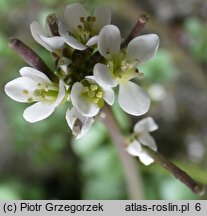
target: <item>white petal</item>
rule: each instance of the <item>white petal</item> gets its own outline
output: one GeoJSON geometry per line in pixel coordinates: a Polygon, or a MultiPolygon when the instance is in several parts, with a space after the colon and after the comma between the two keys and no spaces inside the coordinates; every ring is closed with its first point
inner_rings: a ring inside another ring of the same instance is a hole
{"type": "Polygon", "coordinates": [[[86,76],[85,79],[89,81],[92,84],[97,84],[101,86],[103,90],[103,97],[106,102],[110,105],[113,105],[115,99],[115,95],[113,90],[108,86],[104,85],[102,85],[99,83],[97,81],[94,76],[86,76]]]}
{"type": "Polygon", "coordinates": [[[87,117],[84,116],[79,113],[75,107],[73,107],[70,111],[69,108],[67,112],[66,113],[66,118],[67,122],[73,133],[76,137],[76,139],[78,139],[82,137],[90,128],[94,120],[93,118],[87,117]],[[77,120],[81,121],[78,123],[81,125],[76,125],[74,128],[75,121],[77,121],[77,120]]]}
{"type": "Polygon", "coordinates": [[[61,48],[63,46],[65,42],[63,38],[59,36],[47,37],[41,36],[40,34],[40,39],[53,50],[61,48]]]}
{"type": "Polygon", "coordinates": [[[81,43],[74,37],[69,35],[69,33],[66,29],[66,27],[65,23],[61,20],[59,18],[58,23],[58,29],[59,33],[65,42],[66,43],[71,47],[78,50],[83,50],[87,48],[86,46],[81,43]]]}
{"type": "Polygon", "coordinates": [[[142,163],[148,166],[149,165],[155,161],[143,151],[142,150],[139,154],[139,158],[142,163]]]}
{"type": "Polygon", "coordinates": [[[7,95],[14,100],[20,102],[27,102],[29,97],[29,95],[31,95],[36,88],[37,84],[37,82],[32,79],[28,77],[20,77],[11,81],[6,84],[4,89],[7,95]],[[26,91],[24,90],[28,91],[28,94],[24,94],[23,91],[26,91]]]}
{"type": "Polygon", "coordinates": [[[108,7],[104,7],[103,6],[96,8],[96,9],[94,13],[95,18],[96,16],[96,20],[94,24],[93,29],[94,33],[98,34],[101,29],[106,25],[109,25],[111,22],[111,13],[108,7]]]}
{"type": "Polygon", "coordinates": [[[77,82],[74,84],[73,84],[71,92],[71,101],[72,103],[82,115],[86,116],[91,117],[95,116],[99,111],[100,109],[97,104],[92,103],[88,101],[84,98],[81,96],[82,90],[83,92],[84,87],[81,83],[77,82]]]}
{"type": "Polygon", "coordinates": [[[115,99],[115,95],[113,90],[111,89],[104,89],[104,93],[103,97],[106,102],[110,105],[113,105],[115,99]]]}
{"type": "Polygon", "coordinates": [[[135,140],[127,146],[126,151],[133,156],[139,156],[139,155],[141,151],[141,144],[136,140],[135,140]]]}
{"type": "Polygon", "coordinates": [[[88,43],[87,41],[86,46],[90,46],[89,47],[94,45],[98,43],[98,36],[96,36],[98,35],[94,36],[88,40],[88,43]]]}
{"type": "Polygon", "coordinates": [[[29,77],[30,78],[36,81],[36,82],[45,83],[52,83],[46,75],[38,70],[30,67],[24,67],[20,69],[20,72],[21,76],[29,77]]]}
{"type": "Polygon", "coordinates": [[[87,117],[83,125],[83,127],[80,134],[78,135],[77,135],[76,139],[78,139],[85,135],[87,133],[91,126],[94,121],[94,119],[90,117],[87,117]]]}
{"type": "Polygon", "coordinates": [[[109,87],[114,87],[118,84],[117,83],[115,79],[110,72],[108,67],[105,65],[98,63],[94,66],[93,73],[93,74],[97,83],[102,86],[109,87]]]}
{"type": "Polygon", "coordinates": [[[154,118],[148,117],[146,118],[145,118],[137,122],[134,127],[134,132],[150,132],[154,131],[158,129],[158,126],[153,119],[154,118]]]}
{"type": "Polygon", "coordinates": [[[150,148],[155,151],[157,150],[157,146],[153,137],[147,133],[144,133],[140,135],[139,140],[144,146],[148,146],[150,148]]]}
{"type": "Polygon", "coordinates": [[[31,23],[30,26],[31,33],[36,42],[37,42],[48,50],[51,51],[52,51],[51,47],[43,41],[42,40],[40,36],[47,37],[43,30],[42,29],[39,23],[35,21],[31,23]]]}
{"type": "Polygon", "coordinates": [[[57,98],[55,102],[54,103],[54,107],[57,107],[62,101],[65,96],[65,86],[64,82],[60,79],[59,84],[59,90],[57,98]]]}
{"type": "Polygon", "coordinates": [[[140,143],[136,140],[135,140],[127,146],[126,151],[133,156],[135,156],[139,157],[140,160],[143,164],[148,165],[149,165],[155,161],[143,151],[140,143]]]}
{"type": "Polygon", "coordinates": [[[59,18],[57,22],[58,26],[58,31],[60,35],[61,36],[70,34],[69,33],[67,29],[68,28],[64,21],[63,20],[59,18]]]}
{"type": "Polygon", "coordinates": [[[151,59],[152,58],[153,58],[157,51],[159,44],[159,37],[155,34],[149,34],[147,35],[139,36],[133,39],[128,45],[127,49],[126,58],[130,60],[136,60],[141,63],[151,59]]]}
{"type": "Polygon", "coordinates": [[[97,83],[94,76],[87,76],[84,78],[88,81],[89,81],[90,84],[97,84],[97,83]]]}
{"type": "Polygon", "coordinates": [[[108,25],[104,27],[103,27],[101,31],[100,32],[98,42],[98,49],[101,55],[105,57],[105,58],[109,58],[113,56],[115,56],[119,53],[120,49],[121,41],[121,37],[119,29],[116,26],[112,25],[108,25]]]}
{"type": "Polygon", "coordinates": [[[80,17],[84,17],[85,18],[87,17],[87,13],[85,9],[82,4],[76,3],[72,4],[69,4],[66,8],[64,13],[64,17],[69,27],[70,32],[75,33],[78,31],[78,25],[82,25],[82,23],[80,21],[80,17]]]}
{"type": "Polygon", "coordinates": [[[150,105],[150,99],[147,93],[140,87],[136,84],[130,81],[129,81],[125,83],[120,83],[118,99],[120,107],[126,112],[132,115],[138,116],[141,115],[145,114],[149,109],[150,105]]]}
{"type": "Polygon", "coordinates": [[[33,123],[44,119],[51,115],[55,108],[53,105],[46,103],[38,102],[25,109],[24,113],[23,114],[23,118],[24,116],[25,120],[31,123],[33,123]]]}
{"type": "Polygon", "coordinates": [[[81,43],[75,38],[71,36],[67,35],[62,35],[63,38],[65,42],[66,43],[71,47],[78,50],[83,50],[87,48],[86,46],[81,43]]]}

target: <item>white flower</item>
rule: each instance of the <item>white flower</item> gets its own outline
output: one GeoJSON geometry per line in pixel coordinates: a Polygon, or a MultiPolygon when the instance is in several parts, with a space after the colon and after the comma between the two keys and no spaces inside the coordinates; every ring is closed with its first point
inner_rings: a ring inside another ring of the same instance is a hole
{"type": "Polygon", "coordinates": [[[33,37],[36,41],[37,42],[45,48],[51,52],[53,52],[58,49],[62,48],[65,42],[63,38],[60,36],[48,36],[48,34],[44,32],[42,28],[38,22],[35,21],[31,23],[30,26],[31,33],[33,37]]]}
{"type": "Polygon", "coordinates": [[[20,71],[21,77],[15,79],[11,81],[6,84],[5,89],[6,94],[14,100],[20,102],[26,102],[30,103],[33,102],[37,102],[25,109],[23,116],[26,121],[33,123],[44,119],[48,117],[62,101],[65,96],[65,89],[64,84],[62,80],[59,81],[59,86],[56,84],[51,82],[47,76],[41,72],[37,70],[30,67],[23,67],[20,71]]]}
{"type": "Polygon", "coordinates": [[[151,34],[135,37],[128,45],[126,51],[121,49],[121,35],[119,30],[116,26],[112,25],[105,25],[100,32],[98,39],[98,49],[101,55],[108,60],[108,65],[104,65],[99,63],[95,65],[94,77],[98,80],[107,80],[113,87],[119,84],[119,93],[118,100],[120,105],[123,110],[130,114],[135,115],[141,115],[147,112],[150,106],[150,99],[147,93],[141,88],[136,84],[130,81],[128,81],[137,76],[138,76],[136,65],[140,63],[144,62],[153,58],[158,48],[159,44],[159,37],[155,34],[151,34]]]}
{"type": "Polygon", "coordinates": [[[74,136],[76,136],[76,139],[78,139],[85,135],[88,130],[89,130],[91,126],[94,121],[94,119],[90,117],[82,116],[74,106],[71,110],[69,108],[68,111],[66,113],[66,119],[68,124],[71,129],[74,136]]]}
{"type": "Polygon", "coordinates": [[[149,117],[144,119],[143,119],[135,124],[134,128],[135,136],[136,138],[126,147],[127,152],[133,156],[138,156],[141,162],[145,164],[145,165],[149,165],[155,161],[142,149],[142,145],[146,146],[150,148],[155,151],[157,151],[157,147],[154,138],[148,133],[158,129],[158,126],[151,117],[149,117]]]}
{"type": "Polygon", "coordinates": [[[83,116],[92,117],[98,114],[99,110],[103,107],[104,103],[104,99],[109,105],[113,105],[114,101],[115,96],[113,90],[106,83],[102,83],[102,84],[98,83],[93,76],[87,76],[85,81],[81,82],[83,83],[77,82],[73,84],[70,96],[72,104],[83,116]]]}
{"type": "Polygon", "coordinates": [[[64,38],[65,42],[74,49],[83,50],[87,48],[87,46],[91,46],[97,43],[98,34],[102,27],[111,23],[111,14],[108,8],[104,7],[99,7],[95,10],[93,15],[89,16],[85,9],[83,5],[78,3],[74,3],[67,6],[64,13],[64,19],[65,23],[63,25],[63,22],[59,22],[59,31],[60,35],[64,38]]]}

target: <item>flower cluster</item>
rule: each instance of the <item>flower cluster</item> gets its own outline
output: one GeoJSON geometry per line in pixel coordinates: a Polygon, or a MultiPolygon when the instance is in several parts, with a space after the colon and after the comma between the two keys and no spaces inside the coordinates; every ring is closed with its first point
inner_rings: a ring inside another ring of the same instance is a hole
{"type": "MultiPolygon", "coordinates": [[[[15,79],[7,83],[5,87],[6,94],[13,99],[19,102],[35,103],[25,109],[23,116],[28,122],[36,122],[46,118],[60,105],[64,103],[68,103],[68,109],[66,113],[66,120],[74,135],[79,138],[85,134],[94,121],[95,116],[99,113],[105,104],[113,105],[115,98],[114,88],[118,86],[118,102],[121,108],[126,112],[132,115],[138,116],[147,112],[150,106],[150,99],[148,95],[141,87],[131,80],[142,75],[138,70],[138,65],[153,58],[159,45],[159,37],[155,34],[149,34],[135,37],[129,42],[127,47],[122,45],[123,41],[119,30],[116,26],[111,24],[111,14],[108,8],[104,7],[100,7],[95,10],[93,14],[89,14],[85,9],[82,4],[77,3],[66,6],[63,18],[57,15],[53,15],[53,25],[47,24],[45,31],[38,22],[34,22],[30,25],[32,36],[36,41],[50,52],[55,60],[55,65],[54,74],[57,78],[51,81],[43,72],[31,67],[23,67],[20,71],[21,77],[15,79]]],[[[146,140],[150,140],[150,146],[155,149],[154,145],[150,137],[139,124],[134,131],[139,133],[143,132],[138,141],[128,148],[128,152],[137,155],[144,160],[139,142],[145,145],[146,140]],[[134,153],[135,148],[140,150],[134,153]]],[[[152,131],[151,126],[145,131],[152,131]]]]}

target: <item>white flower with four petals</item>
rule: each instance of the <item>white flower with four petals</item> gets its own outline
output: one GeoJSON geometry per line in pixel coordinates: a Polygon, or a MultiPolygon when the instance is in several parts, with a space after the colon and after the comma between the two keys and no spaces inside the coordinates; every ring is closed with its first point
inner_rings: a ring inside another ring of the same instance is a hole
{"type": "Polygon", "coordinates": [[[110,86],[103,82],[103,81],[100,83],[96,80],[94,76],[87,76],[85,81],[83,83],[77,82],[73,84],[70,96],[72,104],[83,116],[92,117],[98,114],[99,110],[103,107],[105,100],[109,105],[113,105],[115,97],[114,93],[110,86]]]}
{"type": "Polygon", "coordinates": [[[60,34],[68,45],[73,48],[79,50],[83,50],[87,48],[87,46],[91,46],[97,43],[98,35],[100,30],[106,25],[110,24],[111,22],[111,15],[110,10],[106,7],[100,7],[96,8],[93,15],[89,16],[83,5],[78,3],[74,3],[67,6],[64,13],[64,22],[60,21],[58,24],[59,28],[59,32],[60,34]]]}
{"type": "Polygon", "coordinates": [[[137,76],[136,68],[136,64],[144,62],[153,58],[158,48],[159,44],[159,37],[155,34],[150,34],[137,37],[130,41],[126,50],[121,50],[121,35],[119,30],[116,26],[112,25],[108,25],[103,27],[99,34],[98,43],[98,50],[102,56],[108,60],[108,65],[101,64],[99,63],[95,65],[94,70],[94,75],[96,79],[100,81],[105,80],[113,87],[119,84],[119,90],[118,101],[122,109],[128,113],[134,115],[141,115],[147,112],[150,106],[150,99],[147,93],[143,89],[133,82],[129,81],[133,78],[137,76]]]}
{"type": "Polygon", "coordinates": [[[44,119],[51,115],[57,106],[61,103],[65,96],[65,88],[64,83],[61,79],[59,82],[59,85],[52,83],[46,75],[39,71],[30,67],[23,67],[20,71],[21,77],[15,79],[9,82],[5,86],[5,90],[6,94],[14,100],[20,102],[26,102],[28,103],[37,102],[24,110],[23,116],[26,121],[33,123],[44,119]]]}

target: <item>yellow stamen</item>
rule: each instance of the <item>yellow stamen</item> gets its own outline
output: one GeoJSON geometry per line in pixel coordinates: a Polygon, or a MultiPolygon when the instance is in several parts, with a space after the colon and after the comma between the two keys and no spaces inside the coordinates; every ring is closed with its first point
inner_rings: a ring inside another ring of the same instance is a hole
{"type": "Polygon", "coordinates": [[[99,101],[99,99],[97,98],[93,98],[92,101],[94,103],[98,103],[99,101]]]}
{"type": "Polygon", "coordinates": [[[29,91],[25,89],[26,90],[24,90],[21,92],[25,95],[28,95],[29,93],[29,91]]]}
{"type": "Polygon", "coordinates": [[[85,93],[89,91],[89,87],[86,86],[86,88],[85,86],[83,92],[85,93]]]}
{"type": "Polygon", "coordinates": [[[27,102],[30,103],[34,102],[33,101],[33,98],[28,98],[27,102]]]}
{"type": "Polygon", "coordinates": [[[96,95],[97,98],[102,98],[103,96],[103,92],[98,92],[96,95]]]}
{"type": "Polygon", "coordinates": [[[91,91],[87,91],[89,92],[87,93],[89,98],[94,98],[95,94],[95,92],[90,90],[91,91]]]}
{"type": "Polygon", "coordinates": [[[96,91],[98,88],[98,86],[96,85],[90,85],[90,89],[93,91],[96,91]]]}

